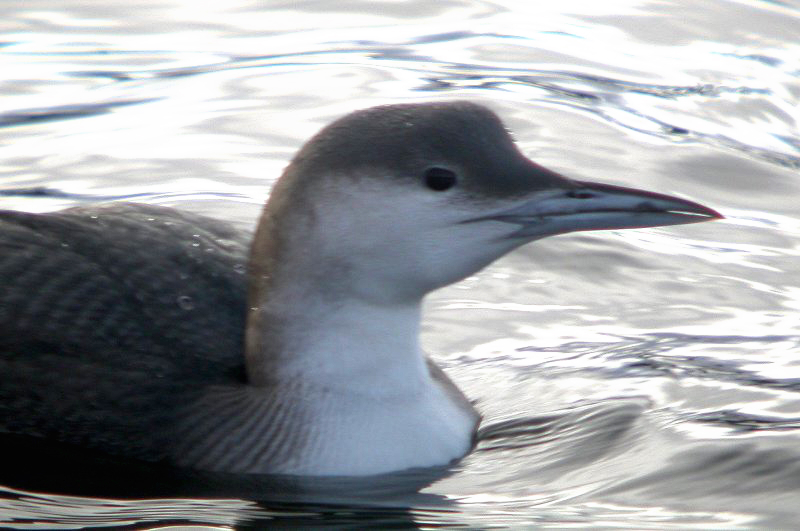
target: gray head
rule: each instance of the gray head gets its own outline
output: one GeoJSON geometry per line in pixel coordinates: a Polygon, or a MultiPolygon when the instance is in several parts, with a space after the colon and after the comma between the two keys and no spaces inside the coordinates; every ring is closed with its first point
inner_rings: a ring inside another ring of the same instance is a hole
{"type": "Polygon", "coordinates": [[[355,297],[381,304],[418,299],[432,290],[470,275],[515,247],[540,237],[578,230],[628,228],[696,222],[720,217],[716,212],[694,203],[638,190],[574,181],[537,165],[522,155],[498,117],[485,107],[466,101],[382,106],[352,113],[324,128],[301,149],[273,190],[256,238],[253,254],[270,254],[282,263],[292,262],[308,282],[321,282],[327,287],[322,290],[338,298],[355,297]]]}
{"type": "Polygon", "coordinates": [[[312,138],[296,156],[288,172],[295,179],[318,179],[336,175],[359,179],[380,176],[403,181],[412,186],[425,186],[436,191],[445,191],[449,184],[457,184],[459,197],[483,201],[497,197],[526,195],[535,190],[560,185],[561,177],[536,165],[522,155],[498,116],[484,106],[462,101],[436,103],[387,105],[354,112],[329,125],[312,138]],[[456,174],[457,182],[449,183],[445,172],[456,174]]]}

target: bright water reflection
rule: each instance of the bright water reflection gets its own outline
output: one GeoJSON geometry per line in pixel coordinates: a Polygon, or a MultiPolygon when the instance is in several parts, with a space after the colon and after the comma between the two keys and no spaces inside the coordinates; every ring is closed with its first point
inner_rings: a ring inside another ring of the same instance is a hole
{"type": "MultiPolygon", "coordinates": [[[[489,103],[504,116],[526,154],[566,175],[682,194],[719,209],[729,218],[723,222],[685,227],[558,237],[523,248],[485,271],[430,297],[424,342],[485,414],[484,437],[476,452],[420,494],[365,501],[353,494],[348,512],[324,499],[312,504],[161,498],[135,502],[8,492],[0,504],[1,525],[110,525],[166,523],[327,525],[382,528],[390,525],[683,527],[793,527],[798,517],[800,397],[800,276],[796,265],[800,247],[800,178],[799,6],[788,2],[745,1],[485,2],[270,2],[266,7],[250,2],[140,2],[64,2],[38,1],[0,4],[3,35],[0,116],[0,207],[39,212],[88,201],[131,200],[183,206],[250,226],[272,182],[298,146],[324,124],[353,109],[389,102],[463,98],[489,103]]],[[[275,492],[256,492],[242,500],[269,500],[275,492]]],[[[120,487],[133,479],[121,473],[120,487]]]]}

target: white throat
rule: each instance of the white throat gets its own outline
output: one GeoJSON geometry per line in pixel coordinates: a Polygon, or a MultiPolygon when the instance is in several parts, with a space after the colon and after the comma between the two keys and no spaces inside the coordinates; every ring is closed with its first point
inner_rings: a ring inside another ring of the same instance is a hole
{"type": "Polygon", "coordinates": [[[416,391],[429,380],[427,367],[419,346],[420,307],[418,303],[395,306],[376,306],[353,300],[340,301],[331,305],[309,302],[294,311],[287,309],[289,303],[275,295],[252,312],[251,318],[261,322],[256,333],[266,334],[259,343],[265,347],[260,350],[265,355],[278,357],[275,364],[268,359],[253,360],[248,369],[250,382],[258,385],[269,382],[296,380],[328,388],[377,396],[403,394],[416,391]],[[287,352],[275,352],[270,346],[289,347],[287,352]],[[276,321],[282,323],[278,330],[270,324],[276,321]]]}

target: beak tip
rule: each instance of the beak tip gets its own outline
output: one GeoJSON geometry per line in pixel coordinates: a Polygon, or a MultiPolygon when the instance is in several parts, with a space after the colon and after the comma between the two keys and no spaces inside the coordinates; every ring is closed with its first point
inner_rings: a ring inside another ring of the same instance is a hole
{"type": "Polygon", "coordinates": [[[725,216],[724,216],[716,210],[706,206],[695,203],[698,208],[696,213],[704,217],[698,221],[713,221],[725,219],[725,216]]]}

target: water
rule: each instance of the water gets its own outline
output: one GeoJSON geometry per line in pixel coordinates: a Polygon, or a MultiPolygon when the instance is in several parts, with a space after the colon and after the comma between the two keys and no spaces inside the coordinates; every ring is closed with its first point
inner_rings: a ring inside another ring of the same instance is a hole
{"type": "MultiPolygon", "coordinates": [[[[459,98],[487,103],[503,115],[526,155],[566,175],[684,195],[720,210],[728,220],[684,227],[561,236],[532,244],[428,300],[424,345],[485,413],[483,440],[475,452],[417,494],[376,495],[346,488],[338,499],[281,500],[276,490],[231,494],[219,489],[180,497],[152,480],[135,479],[145,494],[135,501],[107,496],[67,496],[67,487],[93,477],[52,477],[53,487],[33,493],[9,485],[0,504],[1,527],[152,526],[178,524],[218,526],[477,527],[794,528],[800,512],[800,274],[796,265],[800,254],[800,111],[800,3],[774,1],[556,2],[270,2],[139,2],[61,2],[41,0],[0,4],[2,34],[0,91],[0,188],[28,193],[0,195],[0,207],[44,211],[97,200],[134,200],[189,208],[250,226],[271,185],[298,146],[324,124],[351,110],[384,103],[459,98]]],[[[116,486],[131,485],[136,472],[115,473],[116,486]]]]}

